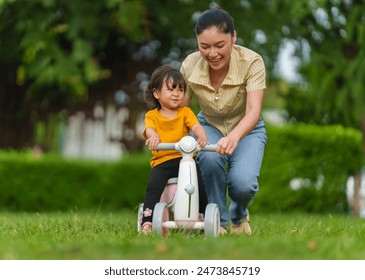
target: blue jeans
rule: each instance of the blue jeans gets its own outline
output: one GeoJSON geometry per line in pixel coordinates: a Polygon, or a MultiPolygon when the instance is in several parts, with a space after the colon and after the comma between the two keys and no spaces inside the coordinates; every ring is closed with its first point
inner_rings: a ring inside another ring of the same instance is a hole
{"type": "MultiPolygon", "coordinates": [[[[217,203],[220,213],[220,222],[222,227],[228,227],[230,218],[233,224],[240,224],[247,215],[247,207],[260,187],[258,182],[267,139],[265,124],[262,118],[261,118],[255,128],[245,137],[239,141],[238,145],[231,156],[220,155],[216,153],[208,152],[200,152],[198,155],[198,165],[201,171],[205,185],[209,203],[217,203]],[[229,207],[229,214],[227,210],[227,197],[226,192],[228,186],[228,195],[231,201],[229,207]]],[[[209,143],[214,144],[224,136],[220,131],[208,124],[201,111],[197,116],[199,121],[205,129],[209,143]]]]}

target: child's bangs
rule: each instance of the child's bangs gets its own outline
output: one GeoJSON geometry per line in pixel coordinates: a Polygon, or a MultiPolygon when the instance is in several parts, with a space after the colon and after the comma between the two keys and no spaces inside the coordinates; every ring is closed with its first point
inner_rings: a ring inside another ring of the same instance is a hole
{"type": "Polygon", "coordinates": [[[168,86],[171,82],[173,90],[174,89],[178,86],[181,88],[185,89],[186,85],[185,81],[181,73],[177,71],[173,71],[168,73],[165,80],[168,86]]]}

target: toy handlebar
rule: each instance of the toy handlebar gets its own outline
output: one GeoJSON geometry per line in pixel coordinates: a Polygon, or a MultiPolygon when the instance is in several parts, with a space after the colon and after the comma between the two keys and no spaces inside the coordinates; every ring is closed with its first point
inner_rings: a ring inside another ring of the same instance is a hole
{"type": "Polygon", "coordinates": [[[193,137],[189,136],[184,136],[179,142],[173,143],[159,143],[156,148],[155,150],[176,150],[181,151],[187,153],[192,153],[200,151],[206,151],[215,152],[216,150],[216,144],[207,144],[204,148],[200,148],[197,144],[195,139],[193,137]]]}
{"type": "Polygon", "coordinates": [[[156,148],[155,150],[175,150],[176,148],[175,149],[176,144],[174,143],[159,143],[156,148]]]}
{"type": "MultiPolygon", "coordinates": [[[[156,148],[155,150],[175,150],[177,149],[176,144],[179,144],[177,143],[159,143],[156,148]]],[[[203,148],[199,148],[196,150],[201,151],[205,151],[216,152],[216,144],[208,144],[203,148]]]]}
{"type": "Polygon", "coordinates": [[[207,144],[204,148],[200,148],[201,151],[205,151],[216,152],[217,146],[216,144],[207,144]]]}

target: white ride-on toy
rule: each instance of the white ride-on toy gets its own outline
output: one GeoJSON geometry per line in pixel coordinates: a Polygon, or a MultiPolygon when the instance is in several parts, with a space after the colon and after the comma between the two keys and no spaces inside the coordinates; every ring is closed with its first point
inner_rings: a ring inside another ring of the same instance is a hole
{"type": "MultiPolygon", "coordinates": [[[[218,206],[214,203],[209,203],[205,209],[204,220],[199,219],[199,198],[197,172],[195,161],[193,157],[196,152],[208,151],[212,152],[216,152],[216,145],[209,144],[202,148],[198,146],[196,140],[190,136],[186,136],[176,143],[159,143],[156,150],[177,150],[182,154],[182,158],[180,162],[179,169],[178,178],[170,178],[161,197],[161,200],[155,206],[152,218],[152,231],[164,237],[170,229],[197,230],[204,230],[205,236],[218,236],[220,225],[220,215],[218,206]]],[[[137,226],[138,232],[140,232],[143,213],[143,202],[138,206],[138,213],[137,226]]]]}

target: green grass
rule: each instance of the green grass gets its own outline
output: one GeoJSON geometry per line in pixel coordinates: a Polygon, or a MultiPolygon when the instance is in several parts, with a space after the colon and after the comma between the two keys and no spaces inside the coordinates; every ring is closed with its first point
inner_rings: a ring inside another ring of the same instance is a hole
{"type": "Polygon", "coordinates": [[[20,259],[24,260],[33,259],[38,260],[49,259],[94,260],[127,259],[131,260],[154,259],[240,259],[273,260],[294,259],[298,260],[337,259],[365,259],[365,221],[354,217],[325,215],[287,214],[253,214],[251,224],[254,233],[249,237],[228,235],[216,238],[207,238],[197,233],[187,234],[180,232],[173,232],[170,237],[164,238],[157,236],[138,236],[136,229],[136,211],[125,211],[117,213],[78,212],[70,213],[0,213],[0,259],[20,259]]]}

